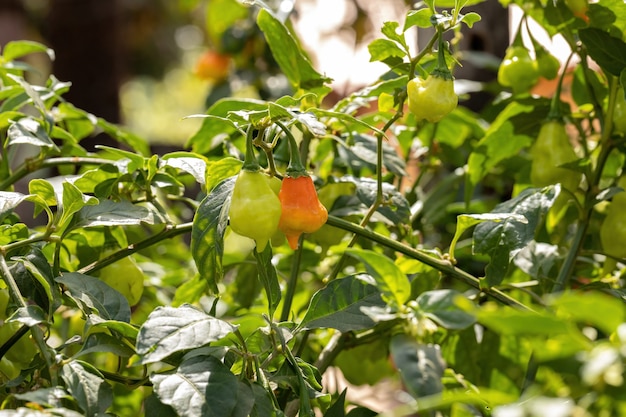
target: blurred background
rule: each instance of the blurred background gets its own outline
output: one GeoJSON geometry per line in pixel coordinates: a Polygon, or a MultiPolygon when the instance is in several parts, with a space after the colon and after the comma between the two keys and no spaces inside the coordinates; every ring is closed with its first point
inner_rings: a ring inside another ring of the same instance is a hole
{"type": "MultiPolygon", "coordinates": [[[[181,147],[199,126],[200,119],[184,119],[189,115],[202,113],[219,98],[230,96],[270,99],[291,93],[288,83],[273,60],[262,34],[255,25],[255,9],[231,0],[1,0],[0,5],[0,46],[11,40],[26,39],[40,41],[55,50],[56,58],[52,63],[43,54],[30,63],[40,70],[42,83],[51,72],[62,81],[72,81],[72,88],[65,98],[77,106],[111,122],[124,124],[133,132],[149,140],[156,152],[181,147]]],[[[266,2],[284,19],[288,18],[317,69],[333,80],[334,92],[327,98],[328,104],[378,79],[387,70],[383,64],[369,62],[368,43],[379,37],[383,22],[393,20],[401,22],[413,3],[406,0],[275,0],[266,2]]],[[[483,17],[470,33],[460,39],[459,48],[465,51],[462,67],[455,69],[456,78],[487,82],[494,79],[496,69],[509,41],[508,11],[495,0],[489,0],[472,7],[483,17]]],[[[463,104],[478,111],[489,98],[486,92],[468,94],[463,104]]],[[[428,33],[411,32],[409,37],[417,50],[421,39],[428,39],[428,33]]],[[[93,143],[106,143],[107,137],[96,137],[93,143]]]]}

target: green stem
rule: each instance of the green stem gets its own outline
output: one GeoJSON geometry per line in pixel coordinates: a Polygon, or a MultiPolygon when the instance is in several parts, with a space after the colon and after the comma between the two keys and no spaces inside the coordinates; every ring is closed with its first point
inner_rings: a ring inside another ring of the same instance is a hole
{"type": "Polygon", "coordinates": [[[101,165],[114,163],[114,161],[102,158],[82,157],[59,157],[42,160],[29,160],[25,162],[19,167],[7,178],[0,182],[0,190],[5,190],[12,185],[29,174],[45,168],[67,165],[101,165]]]}
{"type": "Polygon", "coordinates": [[[531,310],[530,308],[496,288],[482,288],[480,284],[480,279],[456,267],[449,261],[435,258],[428,254],[408,246],[402,243],[379,234],[356,224],[331,215],[329,216],[327,224],[346,230],[403,254],[411,258],[421,262],[439,271],[463,282],[475,288],[496,299],[504,304],[514,306],[526,310],[531,310]]]}
{"type": "Polygon", "coordinates": [[[569,63],[574,54],[573,50],[568,57],[562,69],[557,85],[556,89],[551,101],[550,108],[548,116],[548,120],[562,120],[561,104],[561,100],[560,100],[563,82],[568,69],[569,63]]]}
{"type": "Polygon", "coordinates": [[[260,170],[260,166],[255,156],[253,144],[254,136],[253,138],[254,130],[252,124],[248,128],[246,138],[246,148],[245,157],[242,169],[247,171],[256,172],[260,170]]]}
{"type": "Polygon", "coordinates": [[[274,121],[283,131],[288,141],[289,150],[290,156],[290,160],[286,172],[290,177],[297,178],[301,176],[307,176],[308,174],[300,156],[299,150],[295,138],[289,128],[279,121],[274,121]]]}
{"type": "Polygon", "coordinates": [[[102,259],[94,262],[76,271],[83,274],[88,274],[96,271],[134,253],[149,247],[162,241],[178,235],[190,232],[192,228],[192,222],[176,225],[169,225],[162,231],[141,241],[119,250],[102,259]]]}
{"type": "Polygon", "coordinates": [[[302,256],[303,248],[302,240],[303,242],[303,235],[301,235],[297,250],[295,252],[292,261],[290,276],[288,281],[282,310],[280,320],[283,322],[288,320],[294,296],[295,296],[302,256]]]}
{"type": "Polygon", "coordinates": [[[433,46],[438,39],[438,33],[435,33],[431,38],[427,44],[418,55],[411,60],[410,64],[409,79],[413,78],[415,74],[415,69],[417,65],[422,58],[432,51],[433,46]]]}
{"type": "MultiPolygon", "coordinates": [[[[377,142],[377,189],[376,198],[372,205],[360,223],[360,227],[364,228],[369,222],[372,217],[384,200],[383,191],[383,178],[382,174],[383,158],[383,154],[382,143],[384,134],[391,126],[397,120],[403,116],[402,110],[405,102],[406,96],[403,96],[398,105],[398,110],[390,120],[385,125],[376,136],[377,142]]],[[[347,256],[344,252],[335,265],[328,278],[328,281],[334,280],[342,269],[347,256]]],[[[354,246],[359,236],[354,234],[346,247],[350,248],[354,246]]]]}
{"type": "MultiPolygon", "coordinates": [[[[595,196],[602,176],[602,172],[612,150],[611,137],[612,111],[609,107],[609,111],[607,114],[607,119],[604,124],[600,141],[600,151],[595,169],[589,181],[589,186],[586,194],[583,213],[578,223],[576,232],[569,251],[565,260],[559,271],[556,281],[551,292],[559,292],[564,290],[573,272],[576,260],[582,247],[593,211],[593,207],[595,204],[595,196]]],[[[614,102],[617,92],[618,86],[614,77],[609,77],[609,106],[612,99],[614,102]]]]}

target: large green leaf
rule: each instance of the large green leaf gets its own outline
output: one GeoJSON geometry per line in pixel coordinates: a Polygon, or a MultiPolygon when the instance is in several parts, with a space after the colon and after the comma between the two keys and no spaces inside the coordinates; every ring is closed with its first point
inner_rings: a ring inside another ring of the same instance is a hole
{"type": "Polygon", "coordinates": [[[2,51],[2,55],[5,61],[11,61],[29,54],[41,52],[47,54],[52,61],[55,57],[54,51],[46,46],[38,42],[25,40],[20,40],[18,41],[13,41],[7,42],[2,51]]]}
{"type": "Polygon", "coordinates": [[[462,329],[474,324],[476,320],[474,316],[461,309],[458,305],[458,299],[464,297],[461,293],[455,290],[447,289],[435,290],[425,292],[419,295],[416,301],[419,307],[420,311],[443,327],[449,329],[462,329]]]}
{"type": "Polygon", "coordinates": [[[204,118],[200,129],[191,137],[187,143],[187,147],[191,147],[193,151],[202,154],[207,153],[216,146],[222,141],[215,142],[216,138],[223,138],[236,131],[236,125],[230,120],[226,118],[231,112],[244,110],[251,111],[261,111],[267,109],[267,103],[263,101],[255,99],[235,98],[224,98],[213,104],[207,111],[207,115],[214,116],[204,118]]]}
{"type": "Polygon", "coordinates": [[[619,77],[621,73],[626,67],[626,43],[622,40],[612,36],[608,33],[602,30],[595,28],[586,28],[579,31],[580,39],[586,47],[589,54],[603,70],[615,76],[619,77]]]}
{"type": "Polygon", "coordinates": [[[64,286],[66,294],[73,298],[77,304],[88,311],[93,310],[97,311],[102,318],[125,322],[130,322],[130,308],[127,299],[121,294],[99,279],[86,275],[74,272],[65,274],[56,278],[55,281],[64,286]]]}
{"type": "Polygon", "coordinates": [[[201,277],[208,282],[210,290],[214,293],[218,293],[217,283],[221,280],[223,273],[222,259],[223,255],[223,241],[228,219],[228,214],[232,192],[236,178],[234,176],[221,182],[203,199],[194,216],[191,239],[191,252],[201,277]]]}
{"type": "Polygon", "coordinates": [[[356,249],[352,248],[345,251],[349,255],[360,261],[365,267],[368,273],[373,277],[376,287],[380,290],[382,299],[396,311],[408,300],[411,292],[410,283],[406,275],[388,257],[370,250],[356,249]]]}
{"type": "Polygon", "coordinates": [[[213,317],[189,305],[184,305],[178,308],[168,307],[159,307],[152,311],[140,329],[137,339],[137,353],[142,356],[141,362],[145,364],[159,361],[174,353],[203,346],[211,342],[219,340],[234,331],[237,327],[222,320],[213,317]]]}
{"type": "Polygon", "coordinates": [[[300,326],[304,329],[325,328],[333,328],[343,332],[367,329],[372,327],[376,324],[371,318],[362,312],[361,308],[376,306],[381,307],[385,305],[381,298],[380,291],[377,287],[369,284],[357,276],[349,276],[329,282],[327,286],[321,289],[314,294],[300,326]]]}
{"type": "Polygon", "coordinates": [[[95,417],[104,415],[113,402],[113,392],[112,388],[106,381],[100,372],[89,363],[77,360],[73,360],[64,364],[61,369],[61,376],[65,382],[68,390],[74,399],[88,417],[95,417]]]}
{"type": "Polygon", "coordinates": [[[476,226],[473,236],[473,250],[477,253],[488,254],[491,259],[486,268],[486,280],[488,285],[498,285],[504,278],[511,260],[520,251],[532,242],[537,228],[541,219],[552,205],[559,193],[561,187],[557,186],[547,187],[542,189],[530,188],[523,191],[513,199],[499,204],[495,207],[492,213],[506,213],[516,215],[499,222],[485,222],[476,226]],[[528,222],[519,222],[519,216],[523,216],[528,222]]]}
{"type": "Polygon", "coordinates": [[[259,11],[257,18],[257,23],[259,27],[263,32],[274,57],[276,61],[294,88],[317,94],[320,101],[331,89],[326,84],[332,80],[319,74],[313,67],[310,61],[301,50],[294,36],[280,20],[273,16],[271,12],[264,8],[259,11]]]}
{"type": "Polygon", "coordinates": [[[75,229],[82,227],[111,226],[125,226],[145,224],[156,224],[162,222],[156,213],[145,207],[132,204],[131,202],[123,200],[118,202],[111,200],[104,200],[95,205],[83,206],[75,216],[69,228],[75,229]]]}
{"type": "Polygon", "coordinates": [[[468,171],[466,179],[466,184],[465,199],[468,203],[474,188],[482,178],[501,162],[508,158],[515,156],[523,149],[532,143],[531,137],[517,133],[513,123],[510,119],[520,114],[533,112],[535,108],[532,104],[525,105],[517,102],[513,102],[502,111],[486,132],[484,137],[479,141],[468,159],[468,171]]]}
{"type": "Polygon", "coordinates": [[[390,352],[391,358],[401,376],[403,382],[408,391],[414,398],[418,398],[441,393],[443,389],[443,385],[441,380],[446,366],[442,358],[439,345],[427,345],[418,343],[413,337],[405,334],[397,334],[392,337],[390,343],[390,352]]]}
{"type": "Polygon", "coordinates": [[[623,301],[615,297],[602,293],[590,291],[583,292],[568,292],[554,297],[550,300],[550,304],[557,309],[558,314],[563,315],[583,324],[590,324],[597,327],[607,334],[615,332],[620,325],[626,321],[626,308],[623,301]]]}
{"type": "Polygon", "coordinates": [[[230,417],[238,403],[238,380],[220,360],[212,356],[192,356],[182,362],[178,368],[170,372],[152,374],[150,378],[154,386],[155,392],[163,404],[170,405],[181,417],[195,417],[199,416],[214,417],[230,417]]]}

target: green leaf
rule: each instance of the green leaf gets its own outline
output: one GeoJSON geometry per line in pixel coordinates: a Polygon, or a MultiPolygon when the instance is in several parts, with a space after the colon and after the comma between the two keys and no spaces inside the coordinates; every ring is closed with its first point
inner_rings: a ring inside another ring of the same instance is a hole
{"type": "Polygon", "coordinates": [[[363,264],[368,272],[374,279],[376,285],[380,291],[382,299],[391,307],[396,311],[408,300],[411,291],[409,280],[393,262],[390,258],[381,254],[368,250],[364,250],[351,248],[346,250],[346,254],[355,258],[363,264]]]}
{"type": "Polygon", "coordinates": [[[55,278],[55,281],[64,286],[66,294],[70,296],[76,303],[80,307],[88,313],[95,310],[102,318],[126,322],[130,322],[130,309],[127,299],[121,294],[97,278],[73,272],[55,278]]]}
{"type": "Polygon", "coordinates": [[[212,0],[206,4],[205,20],[207,33],[213,45],[221,45],[222,36],[226,30],[240,20],[244,20],[249,15],[249,10],[236,0],[212,0]]]}
{"type": "Polygon", "coordinates": [[[381,28],[381,32],[389,39],[396,42],[401,45],[407,50],[407,46],[406,41],[403,34],[398,33],[397,29],[399,28],[399,23],[394,21],[388,21],[383,23],[383,27],[381,28]]]}
{"type": "Polygon", "coordinates": [[[199,416],[214,417],[221,417],[230,416],[237,404],[238,399],[236,394],[238,387],[238,380],[223,363],[213,356],[195,356],[183,361],[177,369],[168,373],[152,374],[150,378],[154,386],[154,390],[162,403],[170,406],[182,417],[195,417],[199,416]]]}
{"type": "MultiPolygon", "coordinates": [[[[231,414],[231,417],[249,417],[252,410],[255,404],[255,397],[250,383],[246,380],[237,380],[237,395],[236,393],[237,402],[231,414]]],[[[215,388],[214,384],[211,388],[207,387],[207,392],[211,391],[212,395],[215,388]]],[[[220,392],[216,392],[215,395],[220,395],[220,392]]]]}
{"type": "Polygon", "coordinates": [[[41,52],[47,54],[52,61],[56,58],[53,50],[38,42],[26,40],[20,40],[18,41],[11,41],[7,42],[2,51],[2,56],[6,62],[11,61],[29,54],[41,52]]]}
{"type": "Polygon", "coordinates": [[[102,352],[110,353],[123,358],[128,358],[135,354],[135,351],[125,343],[117,337],[115,337],[103,332],[97,332],[89,335],[86,339],[82,348],[73,358],[77,358],[91,353],[102,352]]]}
{"type": "Polygon", "coordinates": [[[399,58],[403,58],[406,54],[397,44],[397,43],[390,40],[384,39],[376,39],[368,45],[368,50],[370,54],[370,62],[374,62],[379,61],[384,62],[386,59],[394,57],[399,58]]]}
{"type": "MultiPolygon", "coordinates": [[[[377,141],[375,137],[364,134],[356,134],[351,136],[351,140],[355,143],[348,145],[344,142],[336,139],[339,143],[346,147],[346,149],[356,157],[369,164],[375,169],[377,162],[377,141]]],[[[383,152],[383,166],[389,171],[399,176],[407,176],[405,160],[399,156],[395,148],[386,142],[383,142],[382,148],[383,152]]]]}
{"type": "Polygon", "coordinates": [[[481,16],[477,13],[473,12],[468,13],[463,15],[459,15],[459,22],[463,22],[464,23],[470,28],[472,28],[474,24],[480,21],[481,20],[481,16]]]}
{"type": "Polygon", "coordinates": [[[5,320],[5,322],[18,322],[25,325],[30,327],[35,326],[39,324],[47,322],[46,314],[39,306],[33,305],[18,308],[10,317],[5,320]]]}
{"type": "Polygon", "coordinates": [[[603,70],[615,76],[619,77],[621,73],[626,67],[626,43],[620,39],[612,36],[606,32],[596,28],[585,28],[578,31],[581,42],[586,46],[587,52],[603,70]]]}
{"type": "Polygon", "coordinates": [[[312,298],[306,313],[300,325],[301,329],[328,328],[333,328],[343,332],[368,329],[374,326],[375,322],[361,311],[361,308],[374,306],[383,307],[384,305],[378,288],[353,275],[329,282],[326,286],[315,293],[312,298]]]}
{"type": "Polygon", "coordinates": [[[590,324],[597,327],[605,333],[610,334],[616,331],[619,326],[626,321],[626,311],[623,300],[614,297],[603,293],[587,291],[585,292],[567,292],[551,298],[550,305],[554,307],[559,315],[564,315],[567,319],[576,321],[582,324],[590,324]]]}
{"type": "Polygon", "coordinates": [[[61,367],[61,376],[65,382],[67,388],[74,399],[85,413],[87,417],[105,415],[107,409],[112,405],[113,399],[113,392],[112,388],[105,380],[101,373],[89,363],[77,360],[72,360],[61,367]]]}
{"type": "Polygon", "coordinates": [[[332,80],[319,74],[313,67],[310,61],[304,54],[300,48],[294,36],[286,27],[266,9],[262,8],[259,12],[257,18],[257,24],[264,34],[268,44],[276,61],[294,88],[316,93],[320,101],[331,89],[325,85],[332,80]]]}
{"type": "Polygon", "coordinates": [[[228,213],[230,205],[230,201],[236,177],[234,176],[223,181],[218,185],[203,199],[194,216],[191,237],[191,252],[199,273],[207,282],[211,291],[216,294],[218,293],[217,283],[222,279],[223,275],[222,259],[224,250],[223,245],[224,236],[228,220],[228,213]]]}
{"type": "Polygon", "coordinates": [[[145,224],[156,224],[162,221],[156,218],[154,212],[144,207],[135,205],[130,202],[125,200],[117,202],[110,200],[104,200],[95,205],[83,207],[76,215],[70,227],[74,229],[82,227],[111,226],[125,226],[145,224]]]}
{"type": "Polygon", "coordinates": [[[390,352],[391,358],[397,369],[407,390],[414,398],[418,398],[441,393],[443,389],[442,379],[444,370],[446,366],[441,356],[439,345],[428,345],[420,344],[413,338],[405,334],[397,334],[391,337],[390,346],[390,352]]]}
{"type": "Polygon", "coordinates": [[[221,182],[228,178],[236,175],[240,172],[242,165],[242,161],[233,157],[225,157],[218,160],[210,162],[207,168],[206,179],[206,189],[210,191],[221,182]]]}
{"type": "MultiPolygon", "coordinates": [[[[409,204],[405,197],[391,183],[383,182],[382,186],[383,198],[386,203],[376,210],[392,224],[402,224],[408,222],[410,217],[410,209],[409,204]]],[[[343,182],[349,182],[353,183],[357,186],[356,195],[359,200],[364,206],[369,207],[373,204],[377,197],[378,184],[376,180],[369,178],[358,178],[346,176],[341,178],[343,182]]]]}
{"type": "Polygon", "coordinates": [[[405,33],[410,27],[416,26],[422,28],[428,28],[432,27],[431,22],[432,11],[428,8],[423,8],[416,10],[408,11],[403,29],[405,33]]]}
{"type": "Polygon", "coordinates": [[[62,205],[62,213],[57,227],[62,230],[68,222],[72,219],[73,215],[79,211],[84,207],[88,205],[92,206],[98,204],[98,200],[96,198],[85,195],[73,184],[64,180],[63,184],[62,205]]]}
{"type": "Polygon", "coordinates": [[[8,139],[8,145],[22,144],[27,144],[39,147],[49,148],[58,151],[57,147],[39,121],[30,117],[25,117],[20,119],[16,122],[12,123],[7,132],[8,139]]]}
{"type": "Polygon", "coordinates": [[[141,363],[145,364],[157,362],[177,352],[200,347],[212,342],[220,340],[234,331],[237,327],[222,320],[213,317],[189,305],[184,305],[178,308],[168,307],[156,307],[141,326],[137,340],[137,353],[142,356],[141,363]]]}
{"type": "Polygon", "coordinates": [[[324,413],[324,417],[345,417],[345,400],[347,389],[348,388],[344,388],[340,395],[335,401],[331,407],[324,413]]]}
{"type": "Polygon", "coordinates": [[[166,154],[162,159],[164,165],[167,166],[172,167],[191,175],[199,185],[205,185],[206,180],[205,179],[207,167],[207,163],[203,158],[191,156],[169,157],[166,154]]]}
{"type": "Polygon", "coordinates": [[[14,210],[21,202],[25,200],[27,196],[21,193],[17,192],[4,191],[0,191],[0,221],[2,221],[7,215],[11,214],[14,210]]]}
{"type": "Polygon", "coordinates": [[[236,131],[236,124],[232,121],[226,118],[231,112],[244,110],[253,111],[261,111],[267,109],[267,103],[261,100],[237,98],[224,98],[216,102],[207,110],[207,114],[214,117],[205,118],[200,128],[189,140],[185,146],[191,147],[193,151],[202,154],[206,154],[216,146],[221,144],[224,137],[226,137],[236,131]]]}
{"type": "Polygon", "coordinates": [[[277,276],[276,268],[272,262],[272,252],[271,245],[266,245],[265,249],[260,253],[254,250],[254,254],[257,261],[257,267],[259,280],[262,282],[267,296],[269,312],[269,317],[272,318],[281,298],[281,291],[277,276]]]}
{"type": "Polygon", "coordinates": [[[150,145],[145,139],[119,126],[109,122],[101,118],[97,118],[97,126],[101,128],[105,133],[122,143],[129,146],[133,150],[145,156],[151,155],[150,145]]]}
{"type": "Polygon", "coordinates": [[[486,280],[488,285],[492,286],[501,283],[507,271],[511,259],[515,257],[517,253],[533,241],[535,232],[542,218],[554,202],[560,191],[560,185],[540,189],[530,188],[523,191],[513,199],[499,204],[495,207],[492,213],[504,213],[523,216],[528,222],[520,222],[518,216],[513,216],[498,223],[492,222],[481,223],[475,228],[473,236],[473,249],[475,253],[488,254],[491,259],[486,268],[486,280]]]}
{"type": "Polygon", "coordinates": [[[33,246],[27,254],[23,256],[12,258],[16,263],[15,267],[21,266],[28,272],[22,276],[23,280],[15,278],[24,296],[29,296],[42,308],[51,316],[61,303],[59,290],[54,281],[52,269],[45,255],[39,247],[33,246]]]}
{"type": "Polygon", "coordinates": [[[509,119],[520,114],[533,112],[535,107],[531,105],[524,105],[517,102],[513,102],[504,109],[498,116],[487,131],[485,135],[477,144],[475,148],[470,155],[468,161],[468,173],[466,180],[465,200],[467,204],[470,199],[474,188],[482,178],[501,162],[516,155],[523,149],[529,146],[532,142],[531,137],[524,135],[516,134],[513,123],[509,119]]]}
{"type": "Polygon", "coordinates": [[[457,217],[457,222],[455,234],[451,242],[449,251],[451,259],[454,259],[454,250],[458,240],[466,230],[480,223],[487,221],[498,223],[507,220],[515,221],[526,224],[528,222],[526,218],[518,214],[504,213],[484,213],[480,214],[462,214],[457,217]]]}
{"type": "MultiPolygon", "coordinates": [[[[5,224],[0,225],[0,246],[15,242],[19,240],[24,240],[29,238],[30,231],[26,225],[22,223],[18,223],[13,225],[5,224]]],[[[1,215],[0,218],[1,221],[1,215]]]]}
{"type": "Polygon", "coordinates": [[[475,323],[476,320],[474,316],[461,309],[458,305],[458,298],[465,298],[461,293],[455,290],[445,289],[428,291],[420,294],[416,300],[421,312],[441,326],[445,328],[458,330],[463,329],[475,323]]]}

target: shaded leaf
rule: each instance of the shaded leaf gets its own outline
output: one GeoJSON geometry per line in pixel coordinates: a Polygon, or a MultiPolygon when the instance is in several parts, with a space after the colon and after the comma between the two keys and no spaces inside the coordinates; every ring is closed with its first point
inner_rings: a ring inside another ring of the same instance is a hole
{"type": "Polygon", "coordinates": [[[268,301],[269,313],[271,319],[281,299],[281,291],[277,276],[276,268],[272,262],[272,250],[271,245],[267,245],[261,253],[253,250],[257,264],[258,276],[264,287],[268,301]]]}
{"type": "Polygon", "coordinates": [[[211,316],[189,305],[184,305],[178,308],[168,307],[159,307],[153,310],[141,327],[137,339],[137,353],[143,356],[141,360],[143,364],[157,362],[176,352],[197,348],[221,339],[235,330],[236,326],[211,316]]]}
{"type": "Polygon", "coordinates": [[[61,369],[61,376],[65,382],[68,390],[84,412],[86,416],[93,416],[104,415],[107,409],[112,405],[113,399],[113,392],[112,388],[105,380],[98,370],[84,361],[73,360],[63,365],[61,369]]]}
{"type": "Polygon", "coordinates": [[[414,398],[418,398],[441,393],[443,389],[442,379],[444,370],[446,366],[441,354],[440,349],[438,345],[428,345],[420,344],[413,338],[405,334],[398,334],[391,337],[390,348],[390,352],[392,360],[399,372],[403,382],[408,391],[414,398]]]}
{"type": "Polygon", "coordinates": [[[475,253],[488,254],[491,259],[486,268],[486,280],[489,286],[498,285],[503,279],[506,273],[511,259],[521,250],[533,241],[535,232],[541,219],[547,212],[560,192],[560,185],[540,189],[530,188],[525,190],[511,200],[498,204],[491,213],[505,213],[523,216],[528,222],[521,222],[514,216],[499,223],[485,222],[476,226],[473,236],[473,249],[475,253]]]}
{"type": "Polygon", "coordinates": [[[364,250],[351,248],[346,250],[346,254],[351,256],[363,263],[369,275],[373,277],[376,285],[380,291],[382,299],[389,305],[396,310],[408,300],[411,291],[409,281],[405,274],[386,256],[369,250],[364,250]]]}
{"type": "Polygon", "coordinates": [[[476,320],[474,316],[461,309],[458,305],[457,299],[465,297],[458,291],[449,289],[442,289],[440,290],[434,290],[425,292],[419,295],[416,301],[421,311],[427,316],[444,328],[457,330],[465,328],[475,323],[476,320]]]}
{"type": "Polygon", "coordinates": [[[626,67],[626,43],[622,40],[612,36],[608,33],[599,29],[590,27],[579,30],[580,39],[586,47],[587,52],[602,69],[615,76],[619,77],[621,73],[626,67]]]}
{"type": "Polygon", "coordinates": [[[150,379],[154,385],[154,390],[162,403],[171,406],[181,417],[195,417],[199,416],[214,417],[230,416],[237,403],[237,395],[232,395],[237,392],[238,380],[223,363],[213,356],[195,356],[183,361],[176,370],[166,373],[151,375],[150,379]]]}
{"type": "Polygon", "coordinates": [[[90,310],[95,310],[102,318],[126,322],[130,322],[130,308],[127,300],[122,294],[115,290],[99,279],[86,275],[74,272],[65,274],[54,279],[65,287],[65,292],[73,298],[79,306],[83,306],[90,310]]]}
{"type": "Polygon", "coordinates": [[[191,252],[201,277],[207,282],[211,291],[216,294],[218,290],[217,284],[223,277],[222,257],[224,249],[223,244],[224,236],[228,220],[228,214],[232,192],[234,187],[236,175],[221,182],[203,199],[194,216],[191,237],[191,252]]]}
{"type": "Polygon", "coordinates": [[[380,291],[377,287],[369,284],[356,276],[350,276],[331,281],[326,286],[315,293],[312,298],[306,313],[300,325],[302,329],[325,328],[334,328],[342,332],[367,329],[374,326],[375,322],[361,311],[361,307],[381,306],[385,305],[381,298],[380,291]]]}

